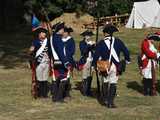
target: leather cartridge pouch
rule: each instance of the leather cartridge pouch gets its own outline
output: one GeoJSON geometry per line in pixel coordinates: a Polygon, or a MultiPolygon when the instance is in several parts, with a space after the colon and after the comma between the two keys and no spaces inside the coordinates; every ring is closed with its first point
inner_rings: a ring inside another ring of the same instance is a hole
{"type": "Polygon", "coordinates": [[[98,60],[97,63],[97,68],[99,72],[104,73],[105,72],[109,72],[106,70],[109,70],[110,66],[110,62],[107,60],[98,60]]]}

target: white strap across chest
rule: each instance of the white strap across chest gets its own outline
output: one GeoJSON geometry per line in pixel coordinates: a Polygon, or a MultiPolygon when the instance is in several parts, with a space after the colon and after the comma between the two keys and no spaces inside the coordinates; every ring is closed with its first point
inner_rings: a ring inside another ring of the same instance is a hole
{"type": "Polygon", "coordinates": [[[149,49],[153,52],[157,53],[157,50],[153,44],[154,43],[149,42],[149,49]]]}
{"type": "Polygon", "coordinates": [[[50,40],[51,49],[54,60],[59,60],[59,58],[53,46],[52,41],[52,37],[51,35],[50,40]]]}
{"type": "MultiPolygon", "coordinates": [[[[71,36],[66,37],[68,38],[62,38],[62,41],[65,42],[67,42],[70,38],[71,40],[71,36]]],[[[66,47],[65,45],[63,52],[64,50],[64,54],[66,57],[66,47]]]]}
{"type": "Polygon", "coordinates": [[[118,63],[120,61],[118,56],[114,48],[115,39],[116,38],[112,37],[112,44],[110,45],[111,40],[110,42],[111,37],[106,37],[104,40],[105,43],[109,50],[112,50],[110,51],[109,62],[111,62],[111,57],[113,57],[118,63]],[[110,47],[111,47],[111,48],[110,49],[110,47]]]}
{"type": "MultiPolygon", "coordinates": [[[[149,42],[149,50],[157,54],[158,52],[154,45],[152,44],[154,43],[149,42]]],[[[143,60],[147,58],[147,57],[144,53],[141,59],[143,60]]]]}
{"type": "Polygon", "coordinates": [[[35,58],[36,57],[38,57],[44,50],[47,44],[47,37],[43,42],[40,48],[37,50],[35,58]]]}

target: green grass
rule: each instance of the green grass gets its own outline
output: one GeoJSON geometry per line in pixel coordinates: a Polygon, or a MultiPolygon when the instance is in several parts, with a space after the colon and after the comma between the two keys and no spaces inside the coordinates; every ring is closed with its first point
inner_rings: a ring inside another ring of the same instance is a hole
{"type": "MultiPolygon", "coordinates": [[[[31,84],[31,72],[25,65],[27,60],[24,54],[26,49],[30,45],[31,39],[30,33],[19,32],[22,34],[10,34],[8,37],[6,33],[1,35],[3,39],[0,40],[0,50],[5,51],[5,55],[1,58],[0,65],[0,120],[160,120],[160,96],[152,97],[145,97],[139,92],[142,90],[141,77],[139,74],[136,62],[136,54],[138,53],[141,40],[144,38],[144,33],[151,30],[130,30],[122,28],[116,35],[117,36],[124,40],[124,41],[129,48],[132,56],[132,64],[128,65],[126,73],[120,77],[118,85],[118,95],[116,98],[117,109],[109,109],[99,104],[96,98],[90,98],[82,96],[79,91],[75,89],[77,82],[81,81],[80,73],[75,70],[74,77],[72,80],[72,92],[71,90],[72,100],[69,102],[64,104],[52,103],[51,98],[45,99],[47,100],[42,99],[34,100],[31,96],[30,92],[31,84]]],[[[75,36],[77,47],[80,40],[80,38],[76,33],[75,36]]],[[[94,79],[93,86],[94,91],[96,87],[96,79],[94,79]]],[[[77,50],[76,59],[78,59],[79,55],[79,50],[77,50]]]]}

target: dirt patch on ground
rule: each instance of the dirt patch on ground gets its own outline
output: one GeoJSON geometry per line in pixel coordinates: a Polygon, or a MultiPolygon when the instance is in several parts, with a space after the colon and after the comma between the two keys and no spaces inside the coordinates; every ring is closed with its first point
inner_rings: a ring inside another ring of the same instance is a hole
{"type": "Polygon", "coordinates": [[[63,15],[57,18],[50,23],[54,24],[60,21],[64,21],[68,27],[69,26],[72,27],[76,33],[78,33],[82,32],[85,28],[84,29],[84,24],[92,23],[94,19],[93,17],[87,14],[82,15],[84,16],[76,17],[76,13],[64,13],[63,15]]]}

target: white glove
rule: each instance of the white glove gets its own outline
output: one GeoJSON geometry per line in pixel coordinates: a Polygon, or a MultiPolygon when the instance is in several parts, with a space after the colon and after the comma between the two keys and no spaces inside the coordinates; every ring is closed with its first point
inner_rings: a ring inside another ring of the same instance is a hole
{"type": "Polygon", "coordinates": [[[157,53],[157,59],[160,58],[160,53],[157,53]]]}

